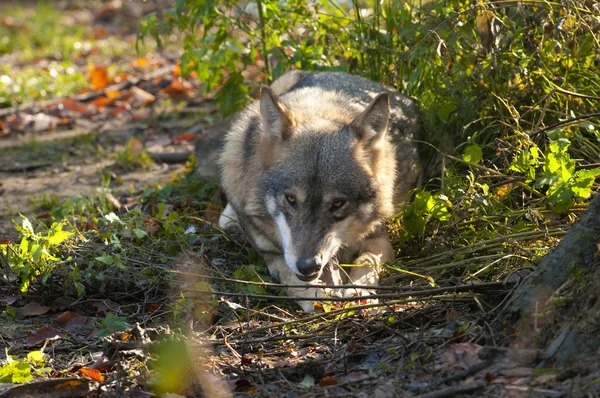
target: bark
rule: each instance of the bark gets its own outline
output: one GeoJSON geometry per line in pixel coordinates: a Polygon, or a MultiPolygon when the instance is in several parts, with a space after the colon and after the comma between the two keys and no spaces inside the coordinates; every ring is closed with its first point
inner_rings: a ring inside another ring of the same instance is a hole
{"type": "Polygon", "coordinates": [[[573,226],[554,250],[545,257],[514,294],[506,308],[506,315],[519,324],[520,330],[517,345],[526,346],[534,345],[545,349],[555,362],[560,365],[583,359],[596,354],[600,346],[600,340],[597,336],[600,329],[600,300],[596,300],[600,292],[600,195],[596,195],[583,215],[573,226]]]}

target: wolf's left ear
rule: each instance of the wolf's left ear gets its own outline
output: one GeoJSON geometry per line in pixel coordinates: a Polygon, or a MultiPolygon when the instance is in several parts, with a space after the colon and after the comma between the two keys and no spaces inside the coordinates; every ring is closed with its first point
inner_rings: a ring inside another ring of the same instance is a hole
{"type": "Polygon", "coordinates": [[[260,103],[260,113],[263,130],[263,134],[267,136],[288,139],[295,124],[292,111],[283,103],[279,99],[270,87],[264,85],[261,90],[260,103]]]}
{"type": "Polygon", "coordinates": [[[390,112],[389,96],[385,93],[380,93],[374,98],[366,109],[359,115],[355,118],[351,124],[352,129],[356,134],[359,140],[369,144],[374,144],[383,138],[388,127],[390,112]]]}

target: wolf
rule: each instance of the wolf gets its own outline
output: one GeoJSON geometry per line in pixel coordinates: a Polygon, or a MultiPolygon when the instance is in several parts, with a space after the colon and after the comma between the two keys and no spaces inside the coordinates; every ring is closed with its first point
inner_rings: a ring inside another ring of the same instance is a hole
{"type": "Polygon", "coordinates": [[[290,286],[286,294],[305,299],[298,301],[303,310],[309,312],[314,310],[314,299],[325,295],[344,296],[371,294],[378,283],[378,273],[382,264],[396,258],[387,234],[385,221],[405,203],[412,189],[420,185],[424,176],[424,164],[418,142],[423,138],[418,106],[411,99],[365,78],[341,72],[314,72],[290,71],[269,86],[263,86],[259,99],[242,111],[226,134],[219,161],[222,187],[229,201],[219,220],[219,227],[228,232],[242,232],[262,257],[274,279],[290,286]],[[349,283],[363,287],[359,289],[330,287],[349,283]],[[348,273],[340,264],[353,264],[348,273]]]}

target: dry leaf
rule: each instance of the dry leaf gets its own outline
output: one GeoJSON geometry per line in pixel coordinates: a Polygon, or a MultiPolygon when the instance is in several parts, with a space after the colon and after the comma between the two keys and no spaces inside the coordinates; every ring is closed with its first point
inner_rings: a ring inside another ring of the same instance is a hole
{"type": "Polygon", "coordinates": [[[108,32],[102,27],[98,27],[93,29],[93,39],[96,40],[100,40],[105,38],[108,37],[108,32]]]}
{"type": "Polygon", "coordinates": [[[181,133],[173,140],[176,141],[193,141],[196,139],[196,135],[192,133],[181,133]]]}
{"type": "Polygon", "coordinates": [[[134,121],[148,120],[151,116],[151,109],[149,108],[144,108],[131,113],[131,120],[134,121]]]}
{"type": "Polygon", "coordinates": [[[103,67],[93,67],[91,73],[90,88],[95,91],[101,90],[105,88],[109,83],[107,70],[103,67]]]}
{"type": "Polygon", "coordinates": [[[22,307],[16,308],[16,316],[19,318],[23,318],[29,316],[35,316],[44,314],[48,312],[51,308],[39,304],[34,302],[32,302],[22,307]]]}
{"type": "Polygon", "coordinates": [[[337,385],[338,383],[338,379],[333,376],[325,376],[320,380],[318,384],[321,386],[328,386],[337,385]]]}
{"type": "Polygon", "coordinates": [[[81,113],[87,113],[88,109],[86,105],[83,103],[70,98],[66,98],[62,103],[63,107],[67,109],[74,112],[81,113]]]}
{"type": "Polygon", "coordinates": [[[142,89],[138,87],[134,86],[131,90],[133,97],[132,95],[131,106],[138,107],[142,105],[148,105],[155,101],[155,96],[142,89]]]}
{"type": "Polygon", "coordinates": [[[94,369],[87,368],[83,367],[78,371],[83,375],[88,377],[95,381],[100,382],[104,381],[104,377],[98,370],[94,369]]]}
{"type": "Polygon", "coordinates": [[[86,317],[76,312],[70,311],[66,311],[57,318],[57,322],[62,326],[68,331],[72,333],[87,333],[89,330],[89,326],[90,320],[86,317]]]}
{"type": "Polygon", "coordinates": [[[29,334],[26,340],[26,346],[34,346],[43,344],[46,339],[53,339],[61,336],[57,330],[53,328],[48,328],[44,327],[37,330],[29,334]]]}

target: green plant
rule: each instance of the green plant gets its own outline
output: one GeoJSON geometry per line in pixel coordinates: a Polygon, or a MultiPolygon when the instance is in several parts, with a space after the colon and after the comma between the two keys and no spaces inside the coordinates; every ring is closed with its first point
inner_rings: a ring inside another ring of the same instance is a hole
{"type": "Polygon", "coordinates": [[[15,229],[23,236],[19,246],[4,244],[0,244],[0,253],[7,259],[9,267],[14,274],[19,277],[21,284],[21,290],[24,292],[28,290],[29,285],[34,279],[39,278],[44,281],[51,275],[53,268],[62,261],[59,245],[74,235],[73,231],[63,230],[67,223],[63,221],[55,223],[45,232],[41,232],[35,233],[31,223],[26,217],[21,215],[22,221],[22,225],[15,224],[15,229]]]}

